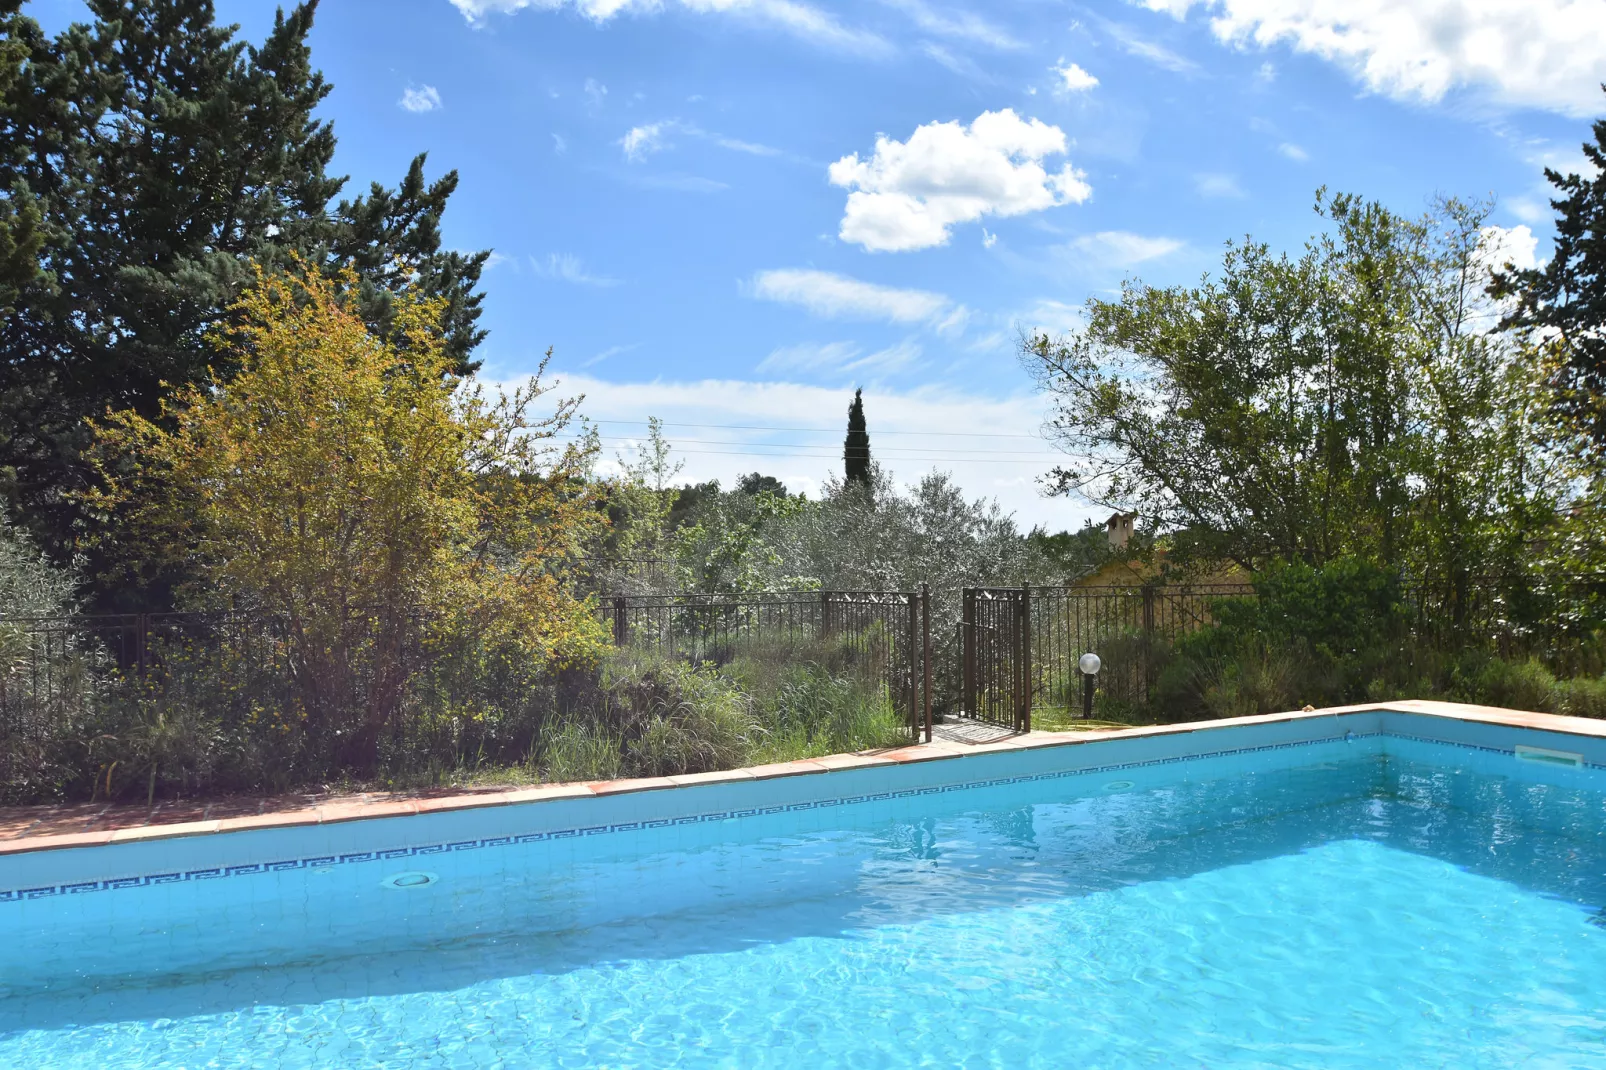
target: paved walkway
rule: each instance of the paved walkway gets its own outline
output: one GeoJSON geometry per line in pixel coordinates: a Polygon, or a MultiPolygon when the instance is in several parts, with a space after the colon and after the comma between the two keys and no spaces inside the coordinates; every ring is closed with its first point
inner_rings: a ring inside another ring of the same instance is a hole
{"type": "Polygon", "coordinates": [[[944,740],[966,744],[981,744],[997,742],[1017,734],[1012,728],[966,717],[956,717],[933,724],[933,740],[944,740]]]}

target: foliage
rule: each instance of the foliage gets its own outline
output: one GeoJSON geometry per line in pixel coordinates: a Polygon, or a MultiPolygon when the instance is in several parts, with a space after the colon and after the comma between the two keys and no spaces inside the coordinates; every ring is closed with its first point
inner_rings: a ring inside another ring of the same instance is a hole
{"type": "Polygon", "coordinates": [[[807,501],[762,490],[755,494],[741,493],[710,495],[675,533],[672,545],[678,589],[716,593],[809,589],[819,586],[810,577],[788,573],[785,560],[774,540],[775,533],[810,510],[807,501]]]}
{"type": "Polygon", "coordinates": [[[1496,311],[1484,299],[1491,238],[1480,207],[1444,200],[1424,219],[1410,220],[1354,197],[1318,197],[1318,208],[1333,227],[1294,258],[1249,240],[1228,247],[1219,277],[1194,288],[1158,289],[1130,282],[1118,301],[1090,300],[1087,328],[1076,336],[1030,338],[1022,354],[1053,402],[1052,433],[1068,452],[1086,461],[1057,471],[1053,488],[1140,515],[1150,526],[1168,533],[1179,556],[1257,568],[1278,560],[1315,564],[1351,555],[1437,582],[1464,587],[1472,574],[1521,568],[1523,542],[1550,517],[1564,475],[1534,434],[1540,398],[1533,354],[1492,328],[1496,311]]]}
{"type": "MultiPolygon", "coordinates": [[[[438,224],[458,177],[424,180],[424,156],[415,158],[399,186],[332,203],[345,182],[326,173],[336,147],[332,126],[314,113],[332,89],[311,65],[308,43],[317,0],[280,12],[264,42],[251,47],[215,21],[212,0],[88,0],[90,19],[51,38],[7,0],[0,9],[0,320],[0,490],[56,559],[65,559],[92,519],[82,509],[89,438],[83,419],[115,408],[154,418],[165,391],[229,377],[231,356],[208,348],[205,338],[253,278],[251,264],[286,267],[293,252],[329,271],[355,263],[354,309],[377,331],[389,330],[400,294],[439,297],[443,350],[454,373],[466,372],[480,337],[478,280],[487,256],[443,250],[438,224]]],[[[106,608],[136,597],[161,609],[160,588],[138,592],[100,591],[106,608]]]]}
{"type": "Polygon", "coordinates": [[[616,456],[617,474],[598,482],[598,495],[605,504],[609,525],[589,553],[595,584],[612,593],[635,593],[651,590],[662,582],[660,564],[670,551],[676,507],[683,493],[672,485],[683,464],[671,459],[671,448],[663,436],[661,420],[649,417],[647,442],[640,444],[634,462],[621,454],[616,456]]]}
{"type": "Polygon", "coordinates": [[[1495,277],[1494,294],[1518,300],[1506,324],[1535,332],[1548,345],[1550,397],[1555,411],[1596,457],[1596,463],[1606,458],[1606,118],[1593,123],[1594,142],[1585,142],[1581,148],[1595,175],[1563,174],[1546,167],[1545,177],[1557,191],[1554,245],[1550,259],[1538,268],[1504,271],[1495,277]]]}
{"type": "Polygon", "coordinates": [[[1112,550],[1108,534],[1102,525],[1090,523],[1075,532],[1064,531],[1052,533],[1039,526],[1031,529],[1025,537],[1031,556],[1043,562],[1044,571],[1056,578],[1074,578],[1096,571],[1101,565],[1117,556],[1112,550]]]}
{"type": "Polygon", "coordinates": [[[1408,633],[1399,582],[1379,567],[1355,558],[1339,558],[1318,568],[1301,562],[1274,564],[1254,576],[1254,596],[1218,600],[1213,625],[1181,636],[1170,651],[1156,685],[1159,705],[1170,715],[1242,716],[1311,704],[1321,706],[1364,700],[1377,674],[1398,667],[1395,661],[1408,633]]]}
{"type": "Polygon", "coordinates": [[[0,515],[0,800],[55,797],[83,763],[78,747],[103,688],[97,672],[105,661],[95,643],[80,634],[39,622],[75,612],[76,571],[52,566],[25,532],[13,527],[0,515]]]}
{"type": "Polygon", "coordinates": [[[28,534],[0,515],[0,618],[54,617],[75,613],[78,576],[76,568],[58,568],[49,561],[28,534]]]}
{"type": "Polygon", "coordinates": [[[844,441],[844,482],[869,486],[871,466],[870,444],[861,390],[856,389],[854,398],[849,407],[847,432],[844,441]]]}
{"type": "Polygon", "coordinates": [[[193,578],[184,593],[191,606],[260,613],[284,622],[295,688],[284,716],[335,745],[344,761],[364,770],[376,767],[381,731],[396,718],[406,696],[414,646],[449,646],[467,635],[500,658],[555,666],[596,657],[601,632],[587,604],[570,593],[564,569],[597,519],[581,480],[588,463],[584,444],[554,445],[572,417],[575,401],[560,401],[551,415],[532,419],[529,407],[549,391],[536,376],[528,388],[496,398],[450,374],[456,362],[439,323],[444,302],[404,294],[394,302],[392,331],[377,337],[361,319],[358,276],[349,270],[333,281],[304,265],[295,275],[259,274],[234,307],[236,321],[212,337],[239,369],[231,379],[179,389],[163,403],[159,421],[125,409],[97,426],[97,459],[106,489],[88,496],[93,505],[120,518],[120,533],[152,563],[176,556],[175,571],[193,578]]]}
{"type": "Polygon", "coordinates": [[[689,665],[638,651],[619,651],[604,662],[596,686],[546,737],[539,762],[543,778],[556,781],[592,780],[621,776],[658,776],[707,771],[902,744],[908,739],[900,712],[894,708],[884,686],[862,675],[845,644],[824,642],[805,649],[759,644],[749,645],[726,665],[689,665]]]}

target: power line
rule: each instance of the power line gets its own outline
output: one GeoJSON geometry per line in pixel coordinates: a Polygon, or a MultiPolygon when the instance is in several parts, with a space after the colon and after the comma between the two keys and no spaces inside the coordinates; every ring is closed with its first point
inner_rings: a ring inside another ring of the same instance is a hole
{"type": "MultiPolygon", "coordinates": [[[[739,425],[661,421],[662,426],[745,430],[770,432],[777,431],[789,431],[815,433],[842,434],[845,428],[793,427],[753,425],[739,425]]],[[[876,430],[872,428],[871,435],[903,435],[937,437],[969,437],[1027,439],[1038,441],[1046,441],[1039,435],[936,431],[929,432],[913,431],[876,430]]],[[[647,426],[648,420],[594,420],[588,422],[599,424],[618,424],[634,426],[647,426]]]]}
{"type": "MultiPolygon", "coordinates": [[[[834,453],[766,453],[749,450],[725,450],[675,449],[673,453],[689,455],[713,455],[779,459],[838,460],[841,455],[834,453]]],[[[1022,465],[1029,464],[1029,460],[971,457],[948,454],[897,458],[914,462],[939,461],[967,464],[980,464],[985,463],[1022,465]]],[[[1057,456],[1052,454],[1031,454],[1022,456],[1036,457],[1046,461],[1057,456]]]]}
{"type": "MultiPolygon", "coordinates": [[[[1047,450],[1039,451],[972,449],[949,451],[934,447],[907,447],[882,446],[873,448],[873,452],[921,453],[949,455],[966,454],[978,454],[1029,457],[1053,456],[1047,450]]],[[[754,446],[808,450],[834,450],[834,447],[816,443],[751,442],[739,440],[676,439],[668,444],[673,452],[690,452],[682,449],[679,443],[689,443],[697,445],[754,446]]],[[[633,439],[609,438],[599,438],[599,442],[615,447],[630,445],[640,441],[633,439]]]]}

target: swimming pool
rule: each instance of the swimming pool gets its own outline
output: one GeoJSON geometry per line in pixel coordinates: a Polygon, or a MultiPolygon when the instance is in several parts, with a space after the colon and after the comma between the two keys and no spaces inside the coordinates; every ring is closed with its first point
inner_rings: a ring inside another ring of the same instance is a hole
{"type": "Polygon", "coordinates": [[[1406,713],[1368,711],[828,773],[416,817],[25,855],[0,861],[0,1067],[59,1067],[1034,1066],[1606,1066],[1606,739],[1406,713]]]}

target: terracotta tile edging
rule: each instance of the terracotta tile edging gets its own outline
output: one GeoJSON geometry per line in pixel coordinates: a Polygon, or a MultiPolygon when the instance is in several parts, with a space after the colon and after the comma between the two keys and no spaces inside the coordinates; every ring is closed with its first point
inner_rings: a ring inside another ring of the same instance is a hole
{"type": "Polygon", "coordinates": [[[691,787],[941,761],[1014,751],[1084,745],[1117,739],[1189,734],[1203,730],[1390,711],[1606,739],[1606,721],[1426,700],[1402,700],[1238,718],[1092,731],[1038,732],[988,743],[955,747],[944,741],[911,744],[888,750],[833,755],[708,773],[571,784],[553,784],[431,798],[392,798],[332,802],[314,807],[217,819],[130,827],[113,830],[21,836],[0,841],[0,856],[30,852],[104,846],[215,834],[411,816],[566,799],[673,790],[691,787]]]}

